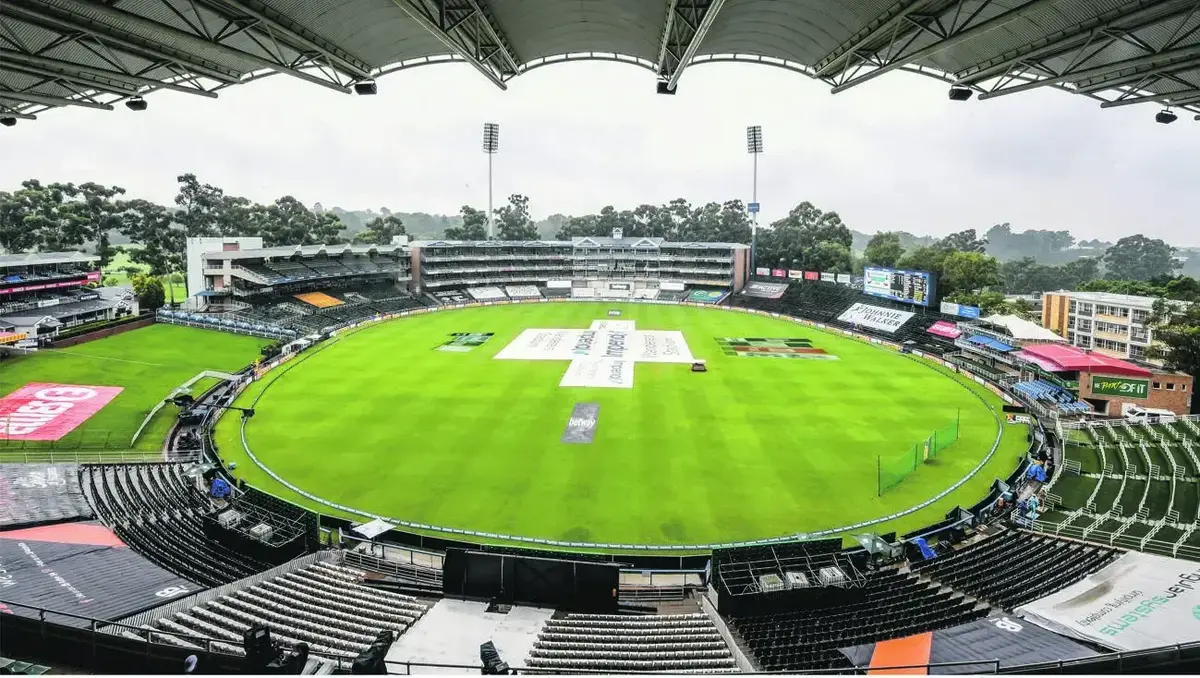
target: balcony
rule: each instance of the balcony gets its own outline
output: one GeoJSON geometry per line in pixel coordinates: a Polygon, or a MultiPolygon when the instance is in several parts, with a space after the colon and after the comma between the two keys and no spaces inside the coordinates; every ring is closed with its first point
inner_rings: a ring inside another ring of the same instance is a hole
{"type": "Polygon", "coordinates": [[[1127,317],[1124,317],[1098,313],[1094,316],[1095,322],[1104,322],[1121,325],[1129,325],[1131,320],[1127,317]]]}
{"type": "Polygon", "coordinates": [[[1122,342],[1128,342],[1130,338],[1128,333],[1122,333],[1107,331],[1095,330],[1093,333],[1094,338],[1099,339],[1103,339],[1122,342]]]}

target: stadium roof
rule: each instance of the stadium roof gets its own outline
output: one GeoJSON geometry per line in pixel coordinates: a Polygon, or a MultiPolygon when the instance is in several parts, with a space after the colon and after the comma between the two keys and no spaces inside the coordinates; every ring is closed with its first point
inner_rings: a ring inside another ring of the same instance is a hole
{"type": "Polygon", "coordinates": [[[647,0],[133,0],[4,0],[0,18],[0,119],[33,118],[38,112],[65,105],[112,110],[113,104],[161,88],[213,98],[223,88],[277,72],[346,93],[352,85],[419,65],[466,62],[502,89],[511,78],[547,64],[592,59],[624,62],[654,71],[661,88],[672,92],[688,66],[719,62],[748,62],[780,67],[823,80],[837,93],[896,69],[917,72],[973,89],[983,99],[1050,86],[1101,99],[1104,107],[1143,103],[1169,104],[1200,113],[1200,17],[1196,0],[647,0]]]}
{"type": "Polygon", "coordinates": [[[1129,362],[1095,352],[1089,352],[1074,346],[1058,344],[1025,346],[1024,352],[1041,359],[1038,364],[1044,366],[1043,360],[1059,367],[1053,371],[1076,371],[1115,375],[1147,377],[1153,375],[1152,371],[1129,362]]]}
{"type": "Polygon", "coordinates": [[[298,245],[256,249],[204,251],[203,256],[208,259],[232,260],[243,259],[270,258],[288,258],[293,256],[310,257],[322,254],[329,256],[368,254],[372,252],[381,253],[389,253],[402,252],[406,246],[397,244],[377,245],[355,245],[341,244],[339,245],[298,245]]]}
{"type": "MultiPolygon", "coordinates": [[[[0,268],[8,267],[73,263],[89,263],[99,261],[98,257],[72,251],[66,252],[27,253],[7,254],[0,254],[0,268]]],[[[0,43],[4,39],[0,35],[0,43]]]]}
{"type": "Polygon", "coordinates": [[[982,322],[1005,328],[1014,339],[1025,341],[1064,342],[1064,338],[1034,322],[1012,315],[994,314],[982,319],[982,322]]]}

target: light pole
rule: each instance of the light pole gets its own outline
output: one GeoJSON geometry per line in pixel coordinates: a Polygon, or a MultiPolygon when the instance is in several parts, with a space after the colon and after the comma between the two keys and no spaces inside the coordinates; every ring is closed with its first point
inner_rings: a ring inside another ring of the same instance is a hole
{"type": "Polygon", "coordinates": [[[751,261],[750,265],[752,274],[757,276],[756,265],[756,246],[758,215],[760,208],[757,198],[758,168],[758,155],[763,153],[762,127],[757,125],[747,127],[747,151],[753,158],[752,199],[748,206],[752,220],[751,261]]]}
{"type": "Polygon", "coordinates": [[[498,153],[499,143],[499,129],[497,123],[484,123],[482,148],[488,158],[488,173],[487,236],[491,240],[494,236],[493,207],[493,156],[498,153]]]}

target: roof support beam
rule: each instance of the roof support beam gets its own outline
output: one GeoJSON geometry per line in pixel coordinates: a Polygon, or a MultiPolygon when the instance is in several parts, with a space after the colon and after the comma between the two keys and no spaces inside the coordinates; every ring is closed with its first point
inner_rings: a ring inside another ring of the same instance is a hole
{"type": "Polygon", "coordinates": [[[878,18],[849,40],[821,59],[816,65],[814,76],[821,77],[828,75],[835,71],[842,62],[869,45],[887,37],[894,41],[905,25],[908,17],[930,5],[937,0],[909,0],[895,4],[883,15],[878,18]]]}
{"type": "Polygon", "coordinates": [[[1053,4],[1059,0],[1032,0],[1027,3],[975,24],[967,26],[927,46],[907,54],[899,55],[871,71],[851,78],[833,87],[832,93],[839,93],[852,87],[946,50],[1027,16],[1053,4]]]}
{"type": "Polygon", "coordinates": [[[87,19],[88,15],[96,15],[102,17],[113,25],[127,25],[165,36],[173,44],[185,49],[190,46],[200,49],[218,51],[233,59],[254,64],[256,68],[270,69],[342,93],[350,93],[347,88],[308,73],[274,61],[159,23],[135,14],[100,3],[83,3],[78,0],[51,0],[54,7],[70,15],[71,20],[93,26],[97,23],[87,19]]]}
{"type": "Polygon", "coordinates": [[[145,87],[163,89],[212,98],[216,98],[217,94],[213,92],[105,69],[96,68],[71,62],[0,48],[0,59],[16,64],[27,70],[31,70],[48,77],[59,77],[81,83],[99,89],[113,88],[123,90],[133,86],[135,94],[138,87],[145,87]]]}
{"type": "MultiPolygon", "coordinates": [[[[1082,82],[1129,70],[1136,71],[1126,75],[1135,80],[1140,77],[1190,65],[1200,59],[1200,46],[1189,46],[1164,51],[1159,53],[1127,59],[1089,68],[1081,69],[1003,89],[979,94],[979,99],[987,99],[1031,90],[1050,85],[1055,85],[1067,82],[1082,82]]],[[[1097,91],[1124,83],[1116,81],[1108,81],[1080,88],[1078,92],[1097,91]],[[1090,89],[1095,86],[1099,87],[1094,90],[1090,89]]]]}
{"type": "MultiPolygon", "coordinates": [[[[686,45],[678,57],[673,69],[668,69],[666,88],[670,91],[674,91],[685,69],[695,56],[726,0],[707,0],[706,5],[698,25],[696,25],[686,45]]],[[[673,11],[679,11],[678,2],[672,2],[673,11]]]]}
{"type": "Polygon", "coordinates": [[[1169,101],[1170,105],[1187,105],[1193,103],[1200,98],[1200,88],[1166,93],[1124,97],[1113,101],[1108,101],[1101,103],[1101,108],[1110,108],[1152,102],[1164,103],[1169,101]]]}
{"type": "Polygon", "coordinates": [[[56,82],[67,83],[78,88],[122,96],[132,96],[138,94],[138,88],[127,84],[112,81],[106,82],[98,82],[79,75],[68,75],[16,62],[11,60],[5,67],[9,71],[21,73],[35,77],[50,79],[56,82]]]}
{"type": "Polygon", "coordinates": [[[514,52],[507,37],[496,24],[489,11],[486,7],[487,0],[464,0],[474,11],[474,15],[479,18],[480,29],[484,31],[489,39],[498,49],[498,55],[503,58],[512,74],[516,74],[520,68],[521,62],[518,55],[514,52]]]}
{"type": "Polygon", "coordinates": [[[474,44],[450,34],[453,29],[462,27],[467,19],[461,19],[455,24],[448,15],[444,0],[432,0],[437,5],[432,12],[423,0],[391,0],[404,12],[419,25],[448,49],[473,67],[500,89],[507,90],[507,86],[501,76],[482,53],[477,39],[474,44]]]}
{"type": "Polygon", "coordinates": [[[65,98],[4,90],[0,90],[0,98],[19,102],[49,106],[76,106],[109,111],[113,110],[113,106],[86,100],[65,98]]]}
{"type": "Polygon", "coordinates": [[[4,15],[59,33],[79,33],[105,47],[109,46],[150,61],[162,61],[176,64],[185,71],[223,83],[232,84],[238,82],[239,74],[216,64],[208,63],[176,49],[172,46],[155,45],[146,40],[119,30],[94,24],[86,25],[45,12],[45,7],[16,4],[28,0],[6,0],[4,15]]]}
{"type": "Polygon", "coordinates": [[[278,39],[282,39],[299,51],[318,53],[332,66],[358,79],[370,79],[372,69],[367,63],[355,58],[339,48],[309,33],[302,28],[293,25],[291,21],[257,0],[200,0],[202,4],[210,7],[224,16],[230,15],[230,10],[253,18],[261,25],[265,27],[278,39]]]}
{"type": "Polygon", "coordinates": [[[1052,57],[1074,49],[1085,47],[1106,31],[1117,30],[1128,32],[1138,30],[1188,12],[1196,5],[1196,0],[1136,0],[1083,24],[1076,29],[1063,33],[1057,38],[1043,44],[1031,43],[1009,51],[1003,55],[961,73],[956,85],[971,86],[987,80],[1005,75],[1018,65],[1052,57]]]}
{"type": "Polygon", "coordinates": [[[0,118],[11,118],[25,120],[37,120],[37,116],[32,114],[19,112],[0,103],[0,118]]]}

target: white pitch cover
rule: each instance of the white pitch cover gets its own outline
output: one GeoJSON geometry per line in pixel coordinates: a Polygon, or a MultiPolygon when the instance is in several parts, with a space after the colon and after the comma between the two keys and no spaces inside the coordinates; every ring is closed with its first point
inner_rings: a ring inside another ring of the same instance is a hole
{"type": "Polygon", "coordinates": [[[908,321],[914,314],[909,312],[886,308],[860,303],[855,303],[838,317],[840,321],[870,328],[889,333],[893,333],[908,321]]]}
{"type": "Polygon", "coordinates": [[[626,331],[611,328],[603,330],[557,329],[526,329],[494,357],[503,360],[573,360],[581,358],[613,358],[639,362],[676,363],[692,363],[694,359],[681,332],[675,331],[640,330],[626,331]]]}
{"type": "Polygon", "coordinates": [[[558,386],[563,387],[588,387],[633,388],[634,363],[627,360],[608,358],[584,358],[571,361],[558,386]]]}
{"type": "Polygon", "coordinates": [[[1029,621],[1056,633],[1091,642],[1120,651],[1136,651],[1195,641],[1200,637],[1200,563],[1129,551],[1098,572],[1057,593],[1017,608],[1016,612],[1029,621]]]}
{"type": "Polygon", "coordinates": [[[632,332],[636,331],[636,326],[635,321],[625,320],[594,320],[589,329],[594,330],[602,330],[628,332],[632,332]]]}

